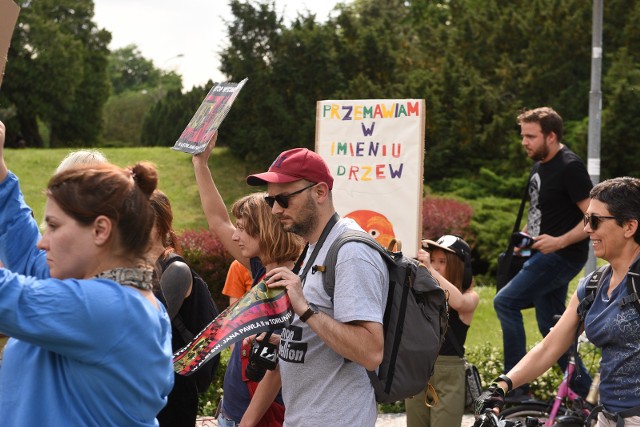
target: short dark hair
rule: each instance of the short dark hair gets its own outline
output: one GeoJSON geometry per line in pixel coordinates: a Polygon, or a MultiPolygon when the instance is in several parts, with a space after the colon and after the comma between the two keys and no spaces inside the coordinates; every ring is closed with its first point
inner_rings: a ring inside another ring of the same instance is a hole
{"type": "MultiPolygon", "coordinates": [[[[618,177],[603,181],[592,188],[590,195],[592,199],[597,200],[607,205],[607,208],[612,216],[616,217],[616,221],[621,227],[625,221],[636,220],[640,221],[640,179],[631,177],[618,177]]],[[[640,244],[640,225],[634,236],[635,241],[640,244]]]]}
{"type": "Polygon", "coordinates": [[[517,117],[517,121],[520,126],[523,123],[539,123],[542,131],[545,136],[552,132],[556,135],[558,142],[562,141],[563,135],[563,118],[555,111],[549,107],[540,107],[534,109],[523,111],[517,117]]]}

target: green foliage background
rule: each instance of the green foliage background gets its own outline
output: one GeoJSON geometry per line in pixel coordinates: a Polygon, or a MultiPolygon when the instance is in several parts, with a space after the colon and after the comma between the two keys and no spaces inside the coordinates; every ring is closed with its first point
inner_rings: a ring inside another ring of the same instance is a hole
{"type": "MultiPolygon", "coordinates": [[[[219,53],[222,73],[231,81],[250,78],[224,124],[225,141],[235,155],[262,170],[281,150],[297,146],[314,147],[316,102],[323,99],[424,98],[427,104],[425,183],[451,179],[478,179],[486,169],[505,179],[519,177],[528,165],[520,147],[515,117],[519,109],[551,104],[565,119],[567,144],[586,159],[591,59],[592,3],[581,0],[482,0],[352,0],[339,4],[326,22],[307,12],[286,23],[272,1],[228,0],[234,17],[227,24],[227,46],[219,53]]],[[[110,32],[95,27],[92,0],[17,0],[22,9],[13,40],[0,99],[0,119],[10,122],[9,139],[12,145],[22,137],[29,146],[172,145],[213,82],[182,94],[179,75],[160,71],[132,45],[109,53],[110,32]]],[[[631,154],[640,148],[636,135],[640,120],[640,2],[633,0],[608,0],[604,9],[603,32],[601,178],[640,174],[639,165],[631,154]]]]}

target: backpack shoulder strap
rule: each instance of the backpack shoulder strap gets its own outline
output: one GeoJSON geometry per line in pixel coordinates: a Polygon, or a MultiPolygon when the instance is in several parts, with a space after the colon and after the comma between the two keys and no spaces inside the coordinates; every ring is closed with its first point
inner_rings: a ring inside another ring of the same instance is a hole
{"type": "Polygon", "coordinates": [[[585,296],[582,301],[580,301],[578,308],[578,315],[580,319],[580,325],[583,322],[589,309],[593,303],[597,291],[602,285],[604,277],[606,277],[612,267],[608,264],[595,269],[585,287],[585,296]]]}
{"type": "Polygon", "coordinates": [[[627,274],[627,280],[626,280],[628,295],[622,298],[620,302],[620,306],[622,307],[628,304],[633,303],[639,314],[640,312],[640,295],[638,291],[640,290],[640,258],[631,265],[631,266],[627,274]]]}
{"type": "MultiPolygon", "coordinates": [[[[180,314],[177,311],[171,318],[172,325],[177,329],[185,343],[189,343],[193,339],[194,335],[186,326],[180,314]]],[[[171,253],[166,258],[161,260],[160,263],[163,273],[169,266],[175,262],[182,262],[186,264],[186,259],[175,253],[171,253]]],[[[160,286],[160,289],[168,306],[170,304],[170,300],[176,297],[172,292],[160,286]]],[[[191,268],[192,284],[195,283],[193,270],[191,268]]],[[[171,310],[173,313],[174,309],[171,310]]],[[[160,283],[162,286],[162,281],[160,283]]]]}
{"type": "Polygon", "coordinates": [[[186,260],[181,256],[174,252],[170,252],[165,258],[160,260],[159,262],[163,272],[173,263],[178,261],[182,262],[186,264],[186,260]]]}
{"type": "Polygon", "coordinates": [[[348,242],[356,241],[366,244],[380,253],[383,259],[387,264],[394,261],[386,250],[366,232],[354,230],[349,230],[344,232],[333,242],[328,251],[324,262],[325,268],[323,278],[323,284],[325,291],[333,300],[335,285],[335,269],[339,250],[341,246],[348,242]]]}

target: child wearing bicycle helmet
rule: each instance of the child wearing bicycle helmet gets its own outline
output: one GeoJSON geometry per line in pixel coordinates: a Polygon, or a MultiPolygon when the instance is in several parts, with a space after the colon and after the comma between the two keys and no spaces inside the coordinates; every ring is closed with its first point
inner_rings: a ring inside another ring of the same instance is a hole
{"type": "Polygon", "coordinates": [[[461,237],[453,235],[444,235],[436,241],[426,240],[422,242],[423,249],[418,252],[418,258],[429,270],[449,296],[449,325],[430,382],[436,391],[440,402],[437,406],[431,407],[426,406],[424,397],[426,392],[405,400],[408,427],[448,427],[461,425],[464,410],[465,392],[464,344],[473,315],[479,303],[479,296],[473,289],[471,262],[471,248],[461,237]]]}

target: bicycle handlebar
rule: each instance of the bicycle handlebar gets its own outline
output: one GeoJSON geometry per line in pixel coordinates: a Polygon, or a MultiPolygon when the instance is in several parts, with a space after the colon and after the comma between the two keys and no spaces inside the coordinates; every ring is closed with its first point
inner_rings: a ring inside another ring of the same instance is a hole
{"type": "Polygon", "coordinates": [[[474,423],[473,427],[537,427],[545,425],[539,420],[534,418],[528,417],[525,424],[520,421],[514,421],[503,419],[494,413],[492,409],[486,409],[483,414],[478,417],[474,423]]]}

